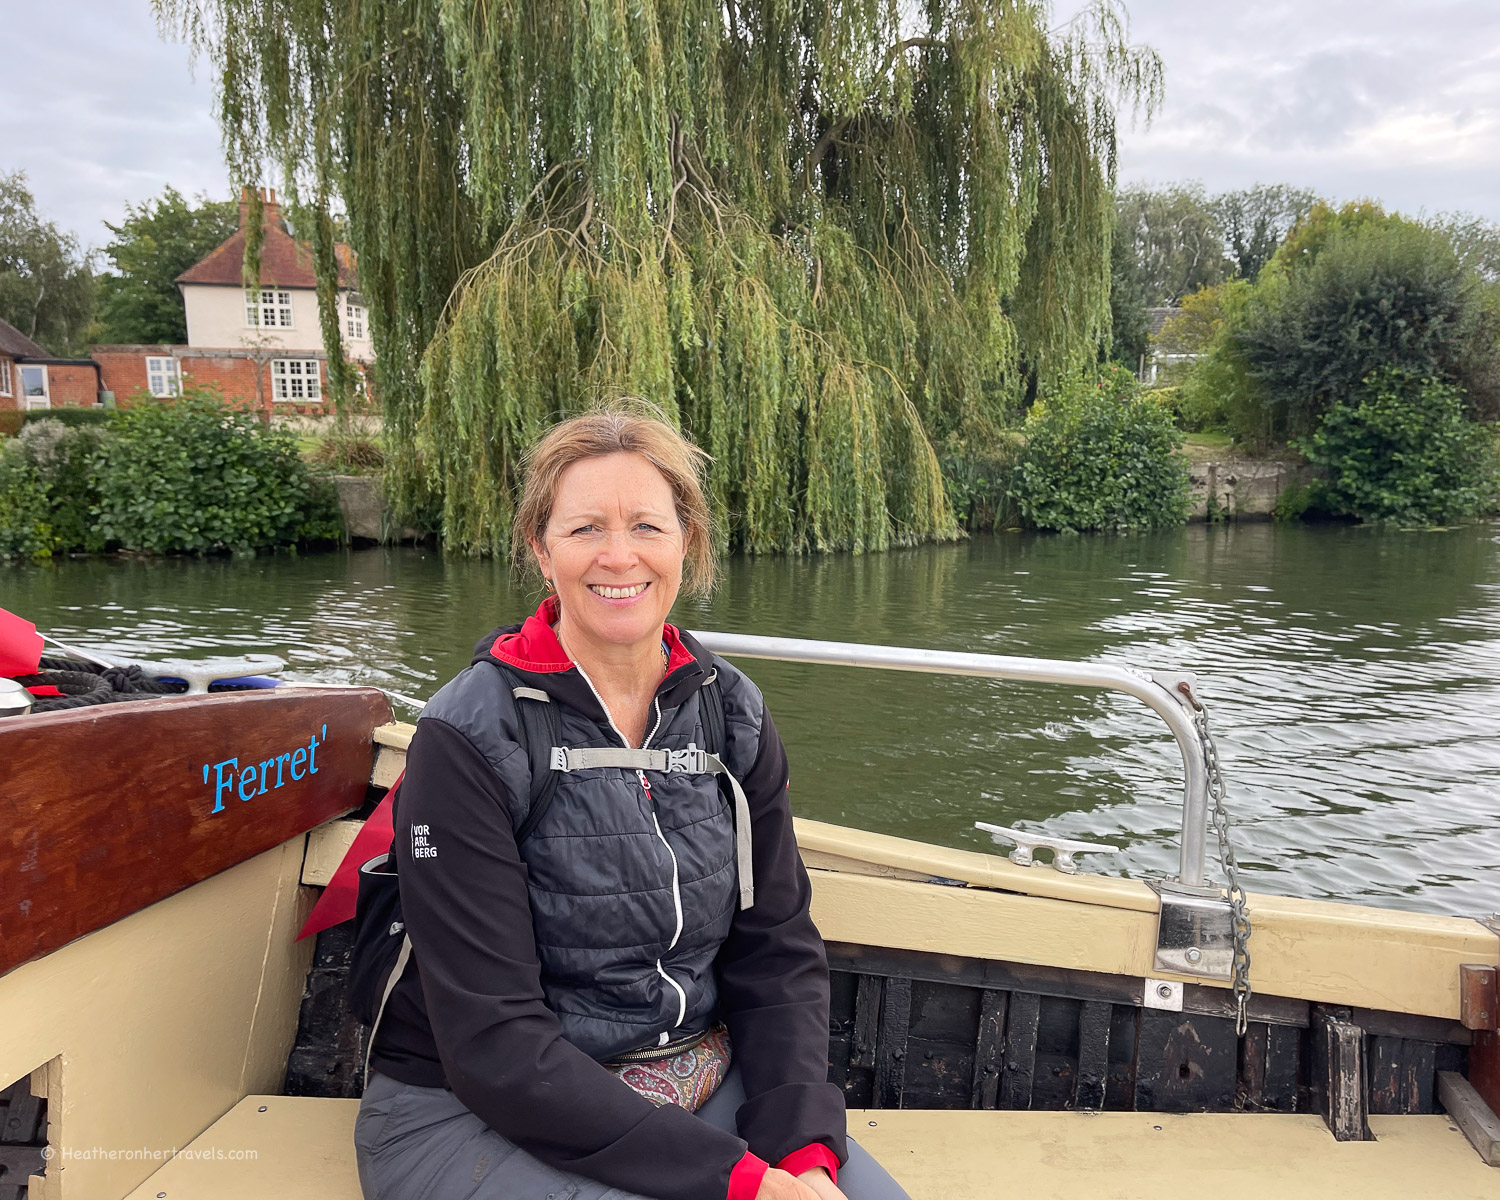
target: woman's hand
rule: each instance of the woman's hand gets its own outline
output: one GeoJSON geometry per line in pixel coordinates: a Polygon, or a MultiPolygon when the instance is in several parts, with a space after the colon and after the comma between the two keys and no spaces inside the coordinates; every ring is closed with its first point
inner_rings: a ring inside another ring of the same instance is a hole
{"type": "Polygon", "coordinates": [[[843,1192],[834,1184],[826,1170],[821,1167],[814,1167],[801,1173],[797,1178],[820,1200],[847,1200],[843,1192]]]}
{"type": "MultiPolygon", "coordinates": [[[[799,1178],[777,1168],[771,1168],[766,1173],[756,1194],[755,1200],[822,1200],[824,1194],[817,1192],[799,1178]]],[[[827,1173],[819,1169],[815,1172],[821,1176],[827,1184],[827,1173]]],[[[835,1196],[840,1195],[835,1188],[835,1196]]],[[[805,1172],[804,1177],[812,1172],[805,1172]]]]}

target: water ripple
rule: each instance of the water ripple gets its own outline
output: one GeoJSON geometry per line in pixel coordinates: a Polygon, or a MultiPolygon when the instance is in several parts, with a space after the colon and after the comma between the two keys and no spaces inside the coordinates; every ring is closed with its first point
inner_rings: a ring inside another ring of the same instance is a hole
{"type": "MultiPolygon", "coordinates": [[[[1340,528],[1195,527],[1135,539],[1002,537],[872,556],[733,561],[713,602],[683,605],[678,618],[688,627],[1065,658],[1196,673],[1217,730],[1247,883],[1256,889],[1474,915],[1500,909],[1500,546],[1492,525],[1413,535],[1340,528]]],[[[801,814],[956,846],[989,849],[976,818],[1116,843],[1122,851],[1094,868],[1132,875],[1173,872],[1181,817],[1180,754],[1159,720],[1128,697],[995,681],[752,663],[791,751],[794,802],[801,814]]],[[[58,635],[135,657],[271,652],[286,657],[293,678],[371,683],[425,696],[468,662],[473,644],[491,626],[518,619],[530,606],[499,564],[444,558],[428,550],[381,550],[306,558],[161,563],[84,561],[6,570],[0,603],[58,635]]]]}

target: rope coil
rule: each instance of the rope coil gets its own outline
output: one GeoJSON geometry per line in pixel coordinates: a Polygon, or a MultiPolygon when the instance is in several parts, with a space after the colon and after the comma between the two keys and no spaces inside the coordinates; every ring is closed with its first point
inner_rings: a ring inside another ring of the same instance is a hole
{"type": "Polygon", "coordinates": [[[51,686],[62,692],[62,696],[36,696],[33,701],[33,712],[39,713],[68,710],[102,704],[148,699],[183,692],[183,685],[162,682],[146,677],[139,666],[107,667],[76,659],[43,657],[39,664],[41,670],[35,674],[15,678],[23,687],[51,686]]]}

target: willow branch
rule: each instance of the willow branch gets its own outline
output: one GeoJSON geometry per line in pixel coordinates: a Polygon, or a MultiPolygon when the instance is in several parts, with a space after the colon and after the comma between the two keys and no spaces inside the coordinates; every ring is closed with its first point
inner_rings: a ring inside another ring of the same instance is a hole
{"type": "MultiPolygon", "coordinates": [[[[912,37],[898,43],[889,49],[876,75],[876,79],[883,78],[891,68],[899,55],[912,48],[945,46],[949,43],[944,39],[928,37],[912,37]]],[[[818,142],[809,158],[806,172],[809,178],[827,151],[852,121],[852,116],[833,123],[818,142]]]]}

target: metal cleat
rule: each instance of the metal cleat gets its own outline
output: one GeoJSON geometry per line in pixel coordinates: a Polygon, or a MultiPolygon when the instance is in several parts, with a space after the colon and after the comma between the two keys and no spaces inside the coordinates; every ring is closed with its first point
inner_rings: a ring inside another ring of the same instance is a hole
{"type": "Polygon", "coordinates": [[[144,676],[156,679],[174,679],[187,683],[187,694],[202,694],[208,692],[210,684],[276,675],[285,668],[285,661],[273,655],[250,654],[232,658],[225,657],[196,660],[177,659],[138,663],[144,676]]]}
{"type": "Polygon", "coordinates": [[[1052,852],[1052,866],[1062,873],[1073,874],[1077,873],[1077,865],[1073,857],[1076,853],[1089,852],[1119,853],[1115,846],[1045,836],[982,822],[975,822],[975,828],[989,832],[995,844],[1013,843],[1017,847],[1008,854],[1010,861],[1021,866],[1035,866],[1035,850],[1046,849],[1052,852]]]}

